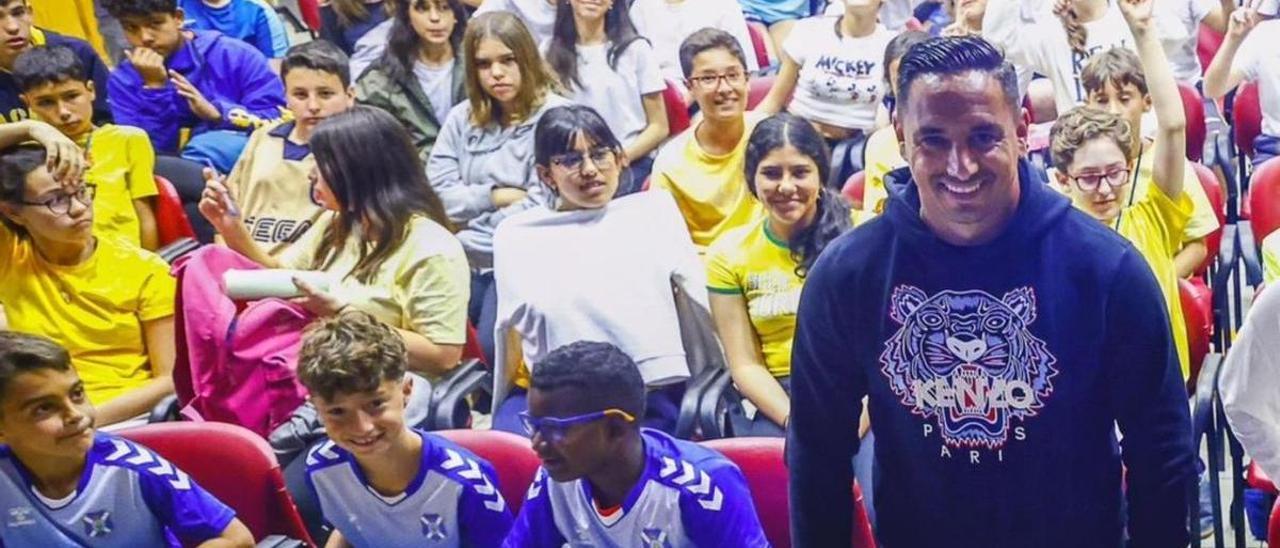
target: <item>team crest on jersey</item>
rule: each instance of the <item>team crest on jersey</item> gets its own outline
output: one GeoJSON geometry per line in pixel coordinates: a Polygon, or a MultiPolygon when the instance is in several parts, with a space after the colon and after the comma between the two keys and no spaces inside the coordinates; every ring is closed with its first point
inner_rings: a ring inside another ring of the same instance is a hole
{"type": "Polygon", "coordinates": [[[645,548],[672,548],[666,532],[658,528],[644,528],[641,532],[641,545],[645,548]]]}
{"type": "Polygon", "coordinates": [[[444,541],[447,537],[447,531],[445,527],[443,515],[429,513],[421,516],[420,521],[422,528],[422,534],[427,540],[434,541],[444,541]]]}
{"type": "Polygon", "coordinates": [[[882,373],[889,379],[892,390],[915,415],[935,420],[937,429],[946,447],[999,450],[1007,443],[1014,418],[1021,423],[1037,415],[1051,394],[1056,360],[1042,340],[1033,335],[1029,329],[1037,315],[1034,291],[1026,287],[1012,290],[999,299],[983,291],[941,291],[931,297],[915,286],[897,286],[892,295],[890,316],[901,328],[887,341],[879,359],[882,373]]]}
{"type": "Polygon", "coordinates": [[[93,538],[104,537],[111,533],[114,527],[110,512],[103,510],[104,511],[88,512],[82,519],[85,533],[88,537],[93,538]]]}

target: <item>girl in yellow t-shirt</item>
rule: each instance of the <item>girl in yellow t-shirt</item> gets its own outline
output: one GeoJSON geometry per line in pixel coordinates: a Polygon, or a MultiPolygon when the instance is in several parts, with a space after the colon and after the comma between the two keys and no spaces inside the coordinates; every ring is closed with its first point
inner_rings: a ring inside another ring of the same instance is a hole
{"type": "Polygon", "coordinates": [[[427,179],[406,129],[389,114],[374,107],[358,106],[320,122],[308,141],[316,164],[311,174],[312,199],[328,210],[325,217],[311,230],[279,257],[273,257],[251,237],[227,188],[209,169],[199,208],[230,248],[265,267],[321,271],[331,274],[328,291],[322,291],[295,278],[294,282],[305,296],[297,301],[316,316],[332,316],[349,306],[366,312],[395,329],[405,341],[411,371],[429,376],[444,374],[458,365],[466,337],[466,306],[470,289],[469,267],[461,245],[449,231],[443,207],[427,179]]]}
{"type": "MultiPolygon", "coordinates": [[[[0,152],[0,294],[10,329],[46,336],[68,350],[90,401],[98,407],[98,424],[111,424],[142,415],[174,390],[170,375],[174,359],[173,304],[176,286],[165,261],[119,236],[103,235],[95,238],[93,227],[94,186],[85,184],[80,176],[56,178],[47,166],[50,162],[45,148],[25,145],[9,147],[0,152]]],[[[11,143],[4,136],[13,123],[0,128],[0,145],[11,143]]]]}
{"type": "Polygon", "coordinates": [[[751,194],[761,203],[766,214],[757,221],[724,234],[710,246],[707,257],[708,285],[713,318],[726,352],[730,372],[740,392],[758,411],[752,418],[733,416],[735,435],[783,435],[789,412],[789,383],[791,350],[800,293],[806,273],[827,244],[851,227],[850,211],[841,198],[823,187],[829,171],[828,150],[820,134],[804,119],[788,114],[778,114],[759,123],[748,139],[744,174],[751,194]]]}

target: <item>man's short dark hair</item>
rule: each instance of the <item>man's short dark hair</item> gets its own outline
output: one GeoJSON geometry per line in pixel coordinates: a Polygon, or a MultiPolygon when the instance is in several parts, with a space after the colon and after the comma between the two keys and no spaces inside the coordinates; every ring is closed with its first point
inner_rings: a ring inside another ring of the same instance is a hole
{"type": "Polygon", "coordinates": [[[747,65],[745,55],[736,38],[722,30],[708,27],[697,31],[686,38],[681,44],[679,50],[679,59],[685,78],[692,76],[693,66],[693,60],[698,54],[711,49],[721,48],[726,50],[739,60],[745,72],[747,65]]]}
{"type": "Polygon", "coordinates": [[[146,17],[156,14],[174,14],[179,8],[177,0],[102,0],[103,7],[111,16],[117,19],[128,17],[146,17]]]}
{"type": "Polygon", "coordinates": [[[71,49],[64,46],[42,46],[29,49],[18,56],[15,61],[11,72],[20,90],[24,92],[36,87],[68,81],[88,82],[85,69],[79,58],[71,49]]]}
{"type": "Polygon", "coordinates": [[[572,389],[562,393],[562,397],[575,398],[575,404],[585,412],[616,408],[625,411],[638,419],[644,415],[646,396],[645,385],[635,362],[614,345],[601,342],[575,342],[552,351],[532,367],[531,387],[544,392],[567,388],[572,389]]]}
{"type": "Polygon", "coordinates": [[[898,109],[905,112],[908,104],[911,85],[918,78],[927,74],[951,75],[971,71],[985,72],[997,79],[1008,103],[1015,115],[1020,112],[1020,100],[1016,72],[1013,66],[1005,60],[1003,53],[995,46],[981,37],[973,36],[957,37],[940,37],[929,39],[910,48],[900,61],[899,72],[898,109]]]}
{"type": "Polygon", "coordinates": [[[2,398],[10,382],[20,374],[44,370],[67,371],[71,369],[71,361],[68,351],[47,337],[9,331],[0,331],[0,398],[2,398]]]}
{"type": "Polygon", "coordinates": [[[345,89],[350,86],[350,73],[348,56],[336,46],[326,40],[321,39],[290,47],[283,59],[280,72],[282,80],[287,80],[288,73],[293,69],[302,68],[333,74],[337,76],[345,89]]]}

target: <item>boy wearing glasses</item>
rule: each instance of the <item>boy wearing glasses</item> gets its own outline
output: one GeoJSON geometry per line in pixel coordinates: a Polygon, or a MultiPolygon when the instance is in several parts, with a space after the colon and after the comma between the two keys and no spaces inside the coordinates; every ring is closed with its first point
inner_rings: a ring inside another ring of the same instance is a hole
{"type": "Polygon", "coordinates": [[[645,385],[634,362],[610,343],[577,342],[552,351],[533,369],[528,410],[520,416],[531,436],[533,447],[543,464],[527,494],[521,512],[503,546],[511,548],[577,546],[719,546],[768,547],[743,475],[734,464],[710,449],[639,426],[635,419],[644,415],[645,385]]]}
{"type": "Polygon", "coordinates": [[[675,137],[661,149],[654,163],[651,178],[651,188],[667,190],[675,198],[694,242],[701,252],[725,231],[748,223],[761,214],[760,204],[749,194],[743,172],[746,146],[751,130],[761,117],[746,114],[748,84],[745,57],[737,41],[730,33],[707,27],[692,34],[680,46],[680,62],[687,79],[687,84],[702,113],[701,122],[675,137]]]}
{"type": "Polygon", "coordinates": [[[142,415],[173,390],[170,374],[174,359],[174,299],[176,285],[164,260],[117,235],[94,235],[94,188],[77,176],[55,178],[47,165],[51,161],[44,147],[26,145],[12,146],[24,126],[30,129],[25,133],[46,143],[70,142],[47,125],[28,122],[0,127],[0,146],[11,145],[0,152],[0,299],[11,330],[46,336],[67,349],[91,401],[98,410],[98,424],[111,425],[142,415]]]}
{"type": "Polygon", "coordinates": [[[329,439],[312,449],[306,457],[308,483],[318,499],[325,521],[334,528],[326,547],[458,546],[497,547],[511,527],[512,515],[499,491],[492,465],[444,438],[407,427],[403,414],[414,385],[405,378],[407,355],[402,338],[386,325],[364,312],[349,311],[316,321],[305,333],[298,361],[298,376],[308,391],[329,439]]]}
{"type": "Polygon", "coordinates": [[[1075,206],[1118,232],[1137,248],[1154,273],[1165,299],[1183,379],[1190,375],[1185,323],[1181,307],[1174,257],[1182,247],[1185,229],[1194,211],[1193,202],[1184,190],[1186,184],[1197,185],[1196,180],[1185,177],[1185,116],[1177,87],[1159,40],[1151,15],[1151,0],[1118,4],[1133,34],[1149,88],[1157,122],[1156,141],[1149,151],[1135,150],[1133,133],[1140,131],[1140,125],[1132,124],[1117,114],[1088,106],[1075,108],[1058,118],[1051,131],[1051,153],[1057,182],[1071,198],[1075,206]],[[1152,156],[1151,187],[1146,193],[1135,192],[1134,176],[1139,154],[1152,156]]]}
{"type": "Polygon", "coordinates": [[[155,250],[159,245],[153,202],[157,192],[154,176],[155,154],[147,134],[139,128],[109,124],[98,126],[93,122],[93,106],[98,93],[106,93],[89,79],[81,62],[71,50],[61,45],[30,48],[14,63],[12,74],[22,94],[22,99],[39,119],[47,121],[85,150],[93,162],[85,176],[88,182],[97,186],[94,207],[94,230],[97,235],[116,234],[146,249],[155,250]]]}

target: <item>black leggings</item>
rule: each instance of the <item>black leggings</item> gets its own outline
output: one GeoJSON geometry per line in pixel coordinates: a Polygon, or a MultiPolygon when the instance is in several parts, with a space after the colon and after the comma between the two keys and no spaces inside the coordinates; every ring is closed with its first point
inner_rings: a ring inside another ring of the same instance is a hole
{"type": "Polygon", "coordinates": [[[165,178],[174,186],[182,200],[186,214],[198,240],[203,243],[211,243],[215,235],[215,231],[211,224],[198,212],[198,205],[205,186],[202,172],[203,168],[200,164],[181,158],[173,156],[157,155],[155,165],[155,174],[165,178]]]}

